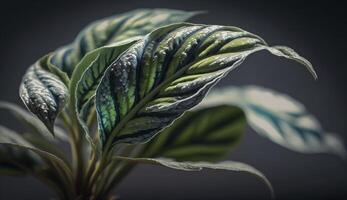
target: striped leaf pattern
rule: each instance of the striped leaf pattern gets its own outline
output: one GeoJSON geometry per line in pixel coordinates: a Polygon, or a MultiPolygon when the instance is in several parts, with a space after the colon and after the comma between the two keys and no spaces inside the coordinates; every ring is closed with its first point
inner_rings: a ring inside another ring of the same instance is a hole
{"type": "Polygon", "coordinates": [[[27,71],[23,78],[20,88],[20,96],[22,100],[29,110],[34,114],[45,124],[49,131],[51,131],[54,135],[54,124],[55,120],[60,112],[64,107],[69,97],[66,85],[64,84],[58,76],[53,73],[49,72],[48,62],[49,56],[45,56],[30,67],[27,71]]]}
{"type": "Polygon", "coordinates": [[[246,126],[246,119],[242,110],[237,107],[229,106],[217,106],[195,111],[187,112],[172,125],[164,130],[161,134],[157,135],[154,139],[147,143],[140,157],[165,157],[180,161],[218,161],[223,159],[239,141],[243,134],[246,126]]]}
{"type": "Polygon", "coordinates": [[[311,114],[310,114],[302,104],[289,96],[264,88],[256,86],[245,86],[241,87],[229,87],[214,91],[197,107],[201,109],[205,107],[214,107],[218,105],[236,105],[242,108],[246,114],[249,125],[258,133],[276,143],[291,150],[303,153],[331,153],[346,157],[346,150],[341,139],[337,135],[328,133],[322,129],[317,119],[311,114]]]}
{"type": "Polygon", "coordinates": [[[201,25],[197,25],[185,23],[171,25],[157,29],[135,44],[114,61],[112,65],[107,69],[97,90],[96,97],[96,104],[101,140],[103,144],[107,142],[106,149],[116,143],[135,143],[146,142],[161,130],[170,124],[187,110],[198,104],[204,97],[210,88],[214,85],[229,72],[242,63],[247,56],[253,53],[264,49],[269,50],[272,54],[295,60],[299,58],[311,72],[314,72],[310,63],[292,51],[288,51],[289,48],[281,47],[270,47],[259,37],[236,27],[201,25]]]}
{"type": "Polygon", "coordinates": [[[111,43],[117,42],[136,36],[144,35],[161,26],[184,21],[200,12],[187,12],[178,10],[160,9],[139,9],[133,11],[118,15],[99,20],[89,25],[79,33],[77,37],[73,43],[57,50],[54,55],[52,62],[69,75],[71,75],[76,65],[84,56],[88,52],[111,43]]]}
{"type": "Polygon", "coordinates": [[[87,135],[87,140],[92,141],[88,134],[88,122],[93,116],[95,112],[93,113],[95,92],[105,71],[107,67],[111,65],[114,60],[122,53],[139,39],[134,38],[120,42],[114,43],[110,45],[94,50],[88,53],[81,61],[77,66],[73,74],[71,81],[70,90],[71,94],[75,94],[71,100],[72,104],[75,104],[78,118],[87,135]]]}

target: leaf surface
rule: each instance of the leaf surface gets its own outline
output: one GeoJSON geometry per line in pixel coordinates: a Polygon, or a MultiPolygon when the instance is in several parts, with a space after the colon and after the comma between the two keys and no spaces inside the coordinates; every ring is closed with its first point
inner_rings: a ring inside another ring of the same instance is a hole
{"type": "Polygon", "coordinates": [[[200,171],[204,169],[223,170],[239,172],[244,172],[255,176],[259,178],[266,184],[269,189],[271,193],[271,197],[274,198],[274,193],[273,188],[271,184],[264,174],[260,172],[260,171],[249,165],[244,163],[233,161],[226,161],[218,163],[200,162],[178,162],[171,159],[163,158],[159,158],[155,159],[151,158],[139,158],[119,157],[114,158],[137,164],[138,163],[156,165],[158,165],[178,170],[189,171],[200,171]]]}
{"type": "Polygon", "coordinates": [[[65,84],[61,81],[60,77],[49,71],[48,62],[49,56],[45,56],[29,68],[23,78],[20,88],[20,96],[27,108],[41,120],[52,134],[54,134],[54,123],[57,117],[60,112],[64,108],[69,96],[67,88],[65,84]]]}
{"type": "Polygon", "coordinates": [[[237,107],[231,106],[218,106],[194,111],[187,112],[180,118],[175,121],[172,125],[168,127],[149,142],[144,145],[146,145],[140,157],[164,157],[173,159],[179,161],[217,161],[223,159],[239,141],[245,131],[246,123],[246,119],[242,110],[237,107]]]}
{"type": "Polygon", "coordinates": [[[199,104],[211,87],[227,74],[241,64],[248,55],[264,49],[269,51],[274,55],[296,60],[298,57],[315,76],[314,70],[309,62],[292,51],[284,51],[285,47],[269,47],[260,37],[235,27],[199,25],[184,23],[170,25],[157,29],[132,46],[119,57],[114,62],[106,71],[96,92],[96,106],[101,142],[106,145],[106,149],[117,143],[141,143],[147,141],[164,128],[169,125],[186,111],[199,104]]]}
{"type": "Polygon", "coordinates": [[[346,150],[342,141],[337,135],[328,133],[323,130],[319,122],[312,114],[308,112],[304,105],[287,95],[283,94],[258,86],[244,86],[240,87],[228,87],[211,92],[201,104],[196,109],[200,109],[208,107],[213,107],[217,105],[227,105],[238,106],[243,109],[246,114],[249,125],[258,133],[276,143],[291,150],[303,153],[331,153],[346,157],[346,150]]]}
{"type": "Polygon", "coordinates": [[[200,12],[189,12],[177,10],[161,9],[139,9],[133,11],[113,16],[93,22],[81,31],[73,43],[57,50],[52,58],[52,62],[69,75],[71,75],[76,65],[88,52],[100,47],[116,42],[131,38],[132,37],[144,35],[161,26],[177,22],[182,22],[195,15],[200,12]]]}

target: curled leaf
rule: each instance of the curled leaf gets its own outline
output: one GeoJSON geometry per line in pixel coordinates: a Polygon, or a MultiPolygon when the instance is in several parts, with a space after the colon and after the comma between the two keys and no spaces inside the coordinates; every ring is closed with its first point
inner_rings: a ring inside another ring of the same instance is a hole
{"type": "Polygon", "coordinates": [[[47,59],[48,61],[48,56],[45,56],[29,68],[23,78],[20,88],[20,96],[27,108],[41,120],[52,134],[54,134],[54,123],[57,117],[60,112],[64,107],[68,99],[68,91],[65,85],[58,76],[50,72],[48,66],[47,59]]]}
{"type": "MultiPolygon", "coordinates": [[[[164,128],[169,125],[186,111],[198,104],[213,85],[242,63],[247,56],[261,50],[268,50],[272,53],[278,47],[269,47],[262,39],[255,35],[235,27],[221,26],[199,25],[184,23],[170,25],[157,29],[132,46],[119,57],[114,62],[106,71],[96,92],[96,107],[100,132],[100,138],[103,144],[108,143],[106,148],[118,143],[141,143],[147,141],[164,128]]],[[[305,66],[314,73],[311,64],[305,62],[305,66]]],[[[276,51],[276,56],[283,56],[282,51],[276,51]]],[[[294,58],[286,54],[286,58],[294,58]]]]}
{"type": "Polygon", "coordinates": [[[273,188],[271,184],[264,174],[260,172],[260,171],[249,165],[244,163],[233,161],[226,161],[218,163],[198,162],[178,162],[171,159],[163,158],[155,158],[157,159],[149,158],[139,158],[119,157],[119,156],[114,158],[137,164],[138,163],[149,164],[154,165],[158,165],[178,170],[191,171],[200,171],[204,169],[223,170],[248,173],[255,176],[259,178],[266,184],[269,189],[271,193],[271,197],[274,199],[275,196],[273,188]]]}
{"type": "Polygon", "coordinates": [[[52,59],[52,63],[58,66],[63,71],[70,75],[71,75],[76,65],[88,52],[111,43],[118,42],[132,37],[144,35],[161,26],[184,21],[200,12],[189,12],[177,10],[163,9],[139,9],[133,11],[110,17],[96,21],[89,25],[80,32],[74,42],[71,44],[61,48],[56,51],[52,59]]]}

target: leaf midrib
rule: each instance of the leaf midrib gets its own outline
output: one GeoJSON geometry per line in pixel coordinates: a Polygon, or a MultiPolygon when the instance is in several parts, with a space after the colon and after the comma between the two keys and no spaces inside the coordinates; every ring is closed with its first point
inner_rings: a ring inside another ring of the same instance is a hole
{"type": "MultiPolygon", "coordinates": [[[[179,70],[172,76],[167,79],[160,84],[154,89],[150,92],[133,107],[130,112],[125,115],[125,116],[119,123],[111,133],[108,139],[104,149],[106,152],[112,149],[112,145],[113,141],[116,136],[124,127],[128,121],[135,117],[138,111],[159,93],[162,88],[167,84],[175,80],[184,74],[187,69],[191,66],[200,61],[206,58],[207,57],[201,57],[203,58],[199,58],[193,62],[183,67],[179,70]]],[[[221,54],[215,54],[217,55],[230,54],[228,53],[223,53],[221,54]]],[[[241,52],[239,53],[243,53],[245,52],[241,52]]]]}

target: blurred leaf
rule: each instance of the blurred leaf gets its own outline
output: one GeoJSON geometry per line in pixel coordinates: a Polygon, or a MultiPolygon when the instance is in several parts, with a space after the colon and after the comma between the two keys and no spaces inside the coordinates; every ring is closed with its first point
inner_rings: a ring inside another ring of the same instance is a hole
{"type": "Polygon", "coordinates": [[[146,144],[141,157],[165,157],[180,161],[217,161],[223,159],[239,141],[245,131],[246,121],[245,116],[242,110],[237,107],[231,106],[218,106],[185,113],[182,117],[178,119],[170,126],[152,140],[146,144]]]}
{"type": "Polygon", "coordinates": [[[108,148],[112,145],[119,143],[142,143],[147,141],[164,128],[169,125],[187,110],[198,104],[204,97],[208,90],[227,74],[241,64],[248,55],[265,49],[277,56],[281,56],[298,61],[298,59],[315,75],[310,63],[285,47],[269,47],[262,39],[257,36],[235,27],[200,25],[181,23],[167,26],[157,29],[149,34],[145,38],[133,45],[119,57],[113,63],[106,71],[96,92],[96,107],[98,118],[100,137],[101,142],[108,148]]]}
{"type": "Polygon", "coordinates": [[[69,167],[65,161],[53,154],[37,148],[27,141],[19,134],[0,125],[0,174],[17,175],[25,175],[29,174],[33,175],[53,188],[60,196],[69,196],[73,189],[72,186],[72,175],[69,167]]]}
{"type": "Polygon", "coordinates": [[[42,58],[29,68],[23,78],[20,88],[20,96],[27,108],[41,120],[52,134],[54,134],[54,123],[57,117],[60,112],[64,107],[68,99],[68,92],[67,88],[60,78],[54,74],[49,71],[47,62],[48,56],[45,56],[42,58]]]}
{"type": "MultiPolygon", "coordinates": [[[[30,135],[36,135],[34,136],[44,138],[44,139],[52,142],[55,140],[54,139],[42,122],[29,113],[25,110],[19,106],[15,104],[7,102],[1,102],[0,100],[0,109],[4,109],[9,111],[12,114],[22,123],[28,128],[31,129],[30,135]]],[[[69,139],[68,138],[65,132],[60,128],[59,127],[55,127],[55,138],[56,138],[62,141],[66,141],[69,139]]]]}
{"type": "Polygon", "coordinates": [[[121,160],[137,164],[140,163],[145,164],[158,165],[178,170],[189,171],[200,171],[204,169],[223,170],[233,171],[238,172],[245,172],[249,174],[253,175],[259,178],[266,184],[269,189],[271,193],[271,197],[274,198],[274,193],[273,188],[271,184],[268,180],[263,173],[251,166],[240,162],[230,161],[226,161],[218,163],[198,162],[178,162],[170,159],[164,158],[152,159],[154,158],[140,158],[118,157],[120,156],[113,158],[116,159],[121,160]]]}
{"type": "Polygon", "coordinates": [[[258,133],[276,143],[289,149],[303,153],[330,153],[337,154],[343,157],[346,157],[346,150],[341,139],[337,135],[326,133],[321,127],[317,119],[311,114],[310,114],[302,104],[289,96],[264,88],[256,86],[244,86],[242,87],[228,87],[211,92],[206,98],[197,108],[202,108],[219,105],[235,105],[241,107],[246,114],[249,125],[258,133]]]}
{"type": "Polygon", "coordinates": [[[110,17],[96,21],[89,25],[79,33],[77,37],[73,43],[57,50],[52,60],[52,63],[60,67],[65,72],[70,75],[71,75],[76,65],[84,56],[88,52],[111,43],[121,41],[136,36],[142,36],[159,27],[169,24],[184,21],[200,12],[187,12],[178,10],[160,9],[139,9],[133,11],[110,17]]]}
{"type": "Polygon", "coordinates": [[[21,151],[17,149],[6,146],[1,144],[6,143],[14,143],[20,145],[31,146],[28,142],[17,133],[5,127],[0,126],[0,173],[5,174],[9,173],[9,175],[14,174],[20,175],[24,175],[28,174],[25,168],[28,168],[34,171],[43,164],[39,157],[32,153],[28,151],[21,151]]]}

